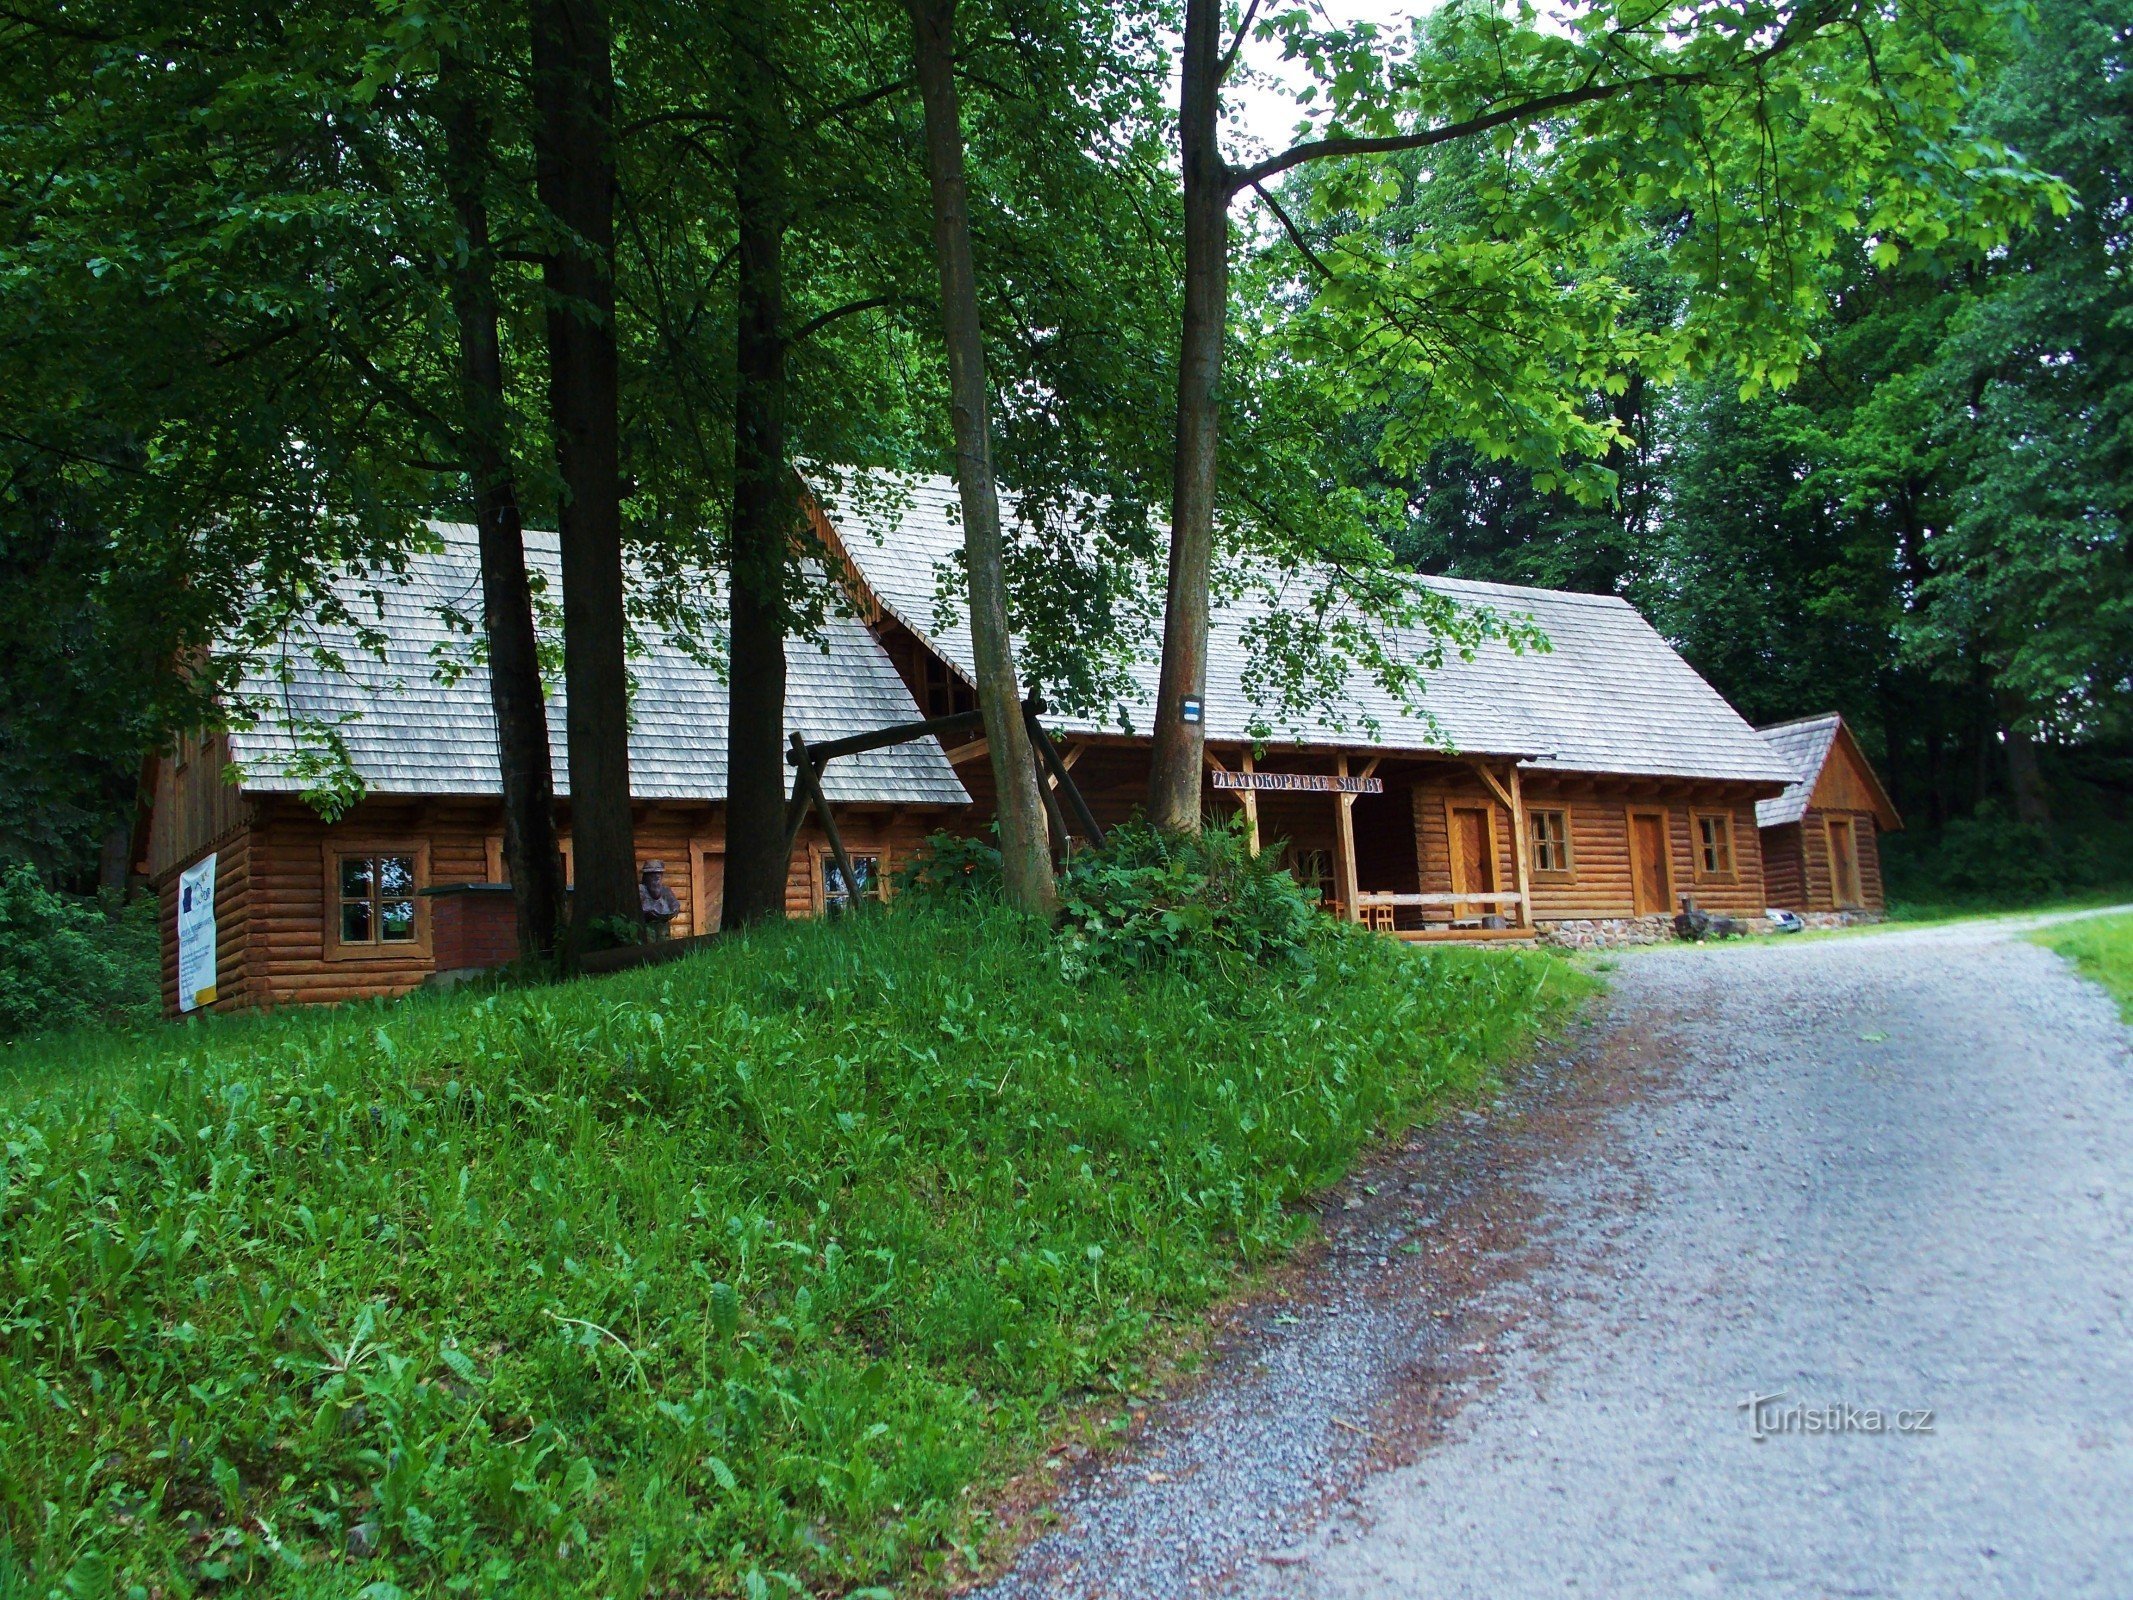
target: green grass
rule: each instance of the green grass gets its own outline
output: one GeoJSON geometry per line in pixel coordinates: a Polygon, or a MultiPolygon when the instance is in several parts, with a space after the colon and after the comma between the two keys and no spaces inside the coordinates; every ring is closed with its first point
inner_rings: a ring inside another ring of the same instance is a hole
{"type": "Polygon", "coordinates": [[[1047,957],[1047,935],[1003,913],[899,912],[768,930],[676,965],[578,984],[214,1022],[99,1043],[64,1038],[7,1055],[0,1118],[0,1593],[277,1593],[299,1596],[832,1593],[966,1572],[987,1535],[986,1495],[1067,1426],[1102,1427],[1211,1302],[1300,1236],[1296,1199],[1336,1179],[1364,1144],[1476,1085],[1592,983],[1546,954],[1416,949],[1329,930],[1303,967],[1065,982],[1047,957]]]}
{"type": "Polygon", "coordinates": [[[2133,915],[2118,915],[2084,920],[2040,930],[2029,936],[2035,941],[2069,958],[2085,976],[2102,985],[2113,997],[2126,1020],[2133,1023],[2133,915]]]}

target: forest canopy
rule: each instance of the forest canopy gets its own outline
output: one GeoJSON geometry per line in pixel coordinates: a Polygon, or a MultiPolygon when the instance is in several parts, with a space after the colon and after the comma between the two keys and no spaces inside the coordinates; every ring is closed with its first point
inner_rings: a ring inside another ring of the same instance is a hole
{"type": "MultiPolygon", "coordinates": [[[[487,577],[506,576],[520,525],[563,527],[565,595],[490,585],[479,625],[498,668],[499,718],[532,750],[545,682],[569,671],[573,771],[619,762],[629,635],[652,622],[732,646],[738,772],[781,783],[781,693],[760,641],[815,626],[834,599],[791,553],[793,461],[940,470],[975,460],[1034,517],[1036,544],[1005,553],[1005,600],[1048,694],[1094,697],[1123,630],[1163,623],[1165,663],[1190,659],[1195,543],[1319,577],[1321,591],[1265,642],[1276,692],[1314,693],[1317,655],[1369,648],[1314,624],[1332,599],[1396,605],[1377,575],[1415,569],[1626,594],[1752,722],[1843,710],[1915,822],[1934,827],[1999,807],[2044,832],[2122,808],[2133,745],[2133,557],[2128,550],[2128,11],[2122,0],[1533,10],[1461,0],[1382,27],[1257,5],[647,3],[258,8],[46,0],[0,16],[0,852],[77,889],[125,872],[144,758],[180,732],[247,715],[231,694],[246,657],[363,612],[333,598],[340,575],[387,583],[435,517],[479,524],[487,577]],[[1304,86],[1294,144],[1256,152],[1227,120],[1223,90],[1245,46],[1304,86]],[[920,95],[932,39],[956,96],[920,95]],[[1096,538],[1066,536],[1069,509],[1095,505],[1096,538]]],[[[627,832],[603,845],[587,801],[579,811],[581,897],[627,866],[627,832]]],[[[1448,606],[1425,618],[1456,649],[1491,624],[1448,606]]],[[[322,800],[333,803],[334,732],[315,730],[322,800]]],[[[541,769],[519,771],[524,816],[544,806],[541,769]]]]}

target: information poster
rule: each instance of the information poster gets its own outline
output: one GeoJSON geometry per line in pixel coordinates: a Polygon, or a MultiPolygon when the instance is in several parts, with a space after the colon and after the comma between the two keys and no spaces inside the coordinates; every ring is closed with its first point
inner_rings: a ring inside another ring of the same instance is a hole
{"type": "Polygon", "coordinates": [[[212,853],[180,876],[176,917],[178,1005],[185,1013],[213,1003],[216,998],[216,926],[214,910],[217,855],[212,853]]]}

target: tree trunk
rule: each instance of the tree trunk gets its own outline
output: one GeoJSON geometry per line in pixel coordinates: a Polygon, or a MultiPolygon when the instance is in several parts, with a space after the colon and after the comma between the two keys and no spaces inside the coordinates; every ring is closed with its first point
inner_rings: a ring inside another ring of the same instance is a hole
{"type": "Polygon", "coordinates": [[[787,221],[787,138],[784,105],[771,63],[771,20],[745,6],[735,8],[736,55],[740,64],[735,141],[735,179],[737,299],[735,420],[729,616],[729,734],[723,927],[733,929],[783,916],[788,867],[784,837],[787,578],[791,541],[799,515],[794,481],[786,460],[786,354],[782,299],[782,250],[787,221]]]}
{"type": "Polygon", "coordinates": [[[2053,825],[2048,792],[2039,764],[2034,720],[2016,706],[2008,706],[2003,701],[2004,738],[2008,780],[2017,818],[2024,825],[2048,834],[2053,825]]]}
{"type": "Polygon", "coordinates": [[[451,295],[458,339],[465,448],[478,532],[491,699],[496,723],[503,811],[505,864],[514,893],[520,957],[543,962],[555,954],[563,892],[555,820],[551,755],[536,633],[510,449],[485,184],[493,165],[489,121],[462,65],[447,54],[439,67],[446,98],[446,180],[466,238],[467,260],[452,274],[451,295]]]}
{"type": "Polygon", "coordinates": [[[1204,740],[1204,703],[1218,439],[1219,384],[1226,322],[1229,175],[1218,144],[1221,9],[1216,0],[1187,0],[1180,106],[1185,218],[1184,303],[1179,364],[1171,536],[1162,655],[1147,810],[1152,824],[1172,833],[1196,832],[1200,826],[1204,740]],[[1187,722],[1187,700],[1203,709],[1187,722]]]}
{"type": "Polygon", "coordinates": [[[995,783],[1006,898],[1021,910],[1049,919],[1057,910],[1057,890],[1050,858],[1044,809],[1012,653],[997,486],[990,447],[987,377],[976,289],[958,92],[953,73],[954,0],[908,0],[915,34],[915,63],[925,114],[927,154],[933,200],[935,247],[940,280],[966,559],[976,685],[995,783]]]}
{"type": "Polygon", "coordinates": [[[106,902],[107,917],[117,921],[130,887],[134,828],[131,817],[106,828],[100,843],[97,886],[106,902]]]}
{"type": "Polygon", "coordinates": [[[629,776],[625,598],[621,553],[618,360],[613,277],[613,81],[607,20],[600,0],[535,0],[530,9],[537,191],[558,232],[546,257],[549,400],[558,462],[570,804],[575,866],[571,943],[576,949],[639,921],[629,776]]]}

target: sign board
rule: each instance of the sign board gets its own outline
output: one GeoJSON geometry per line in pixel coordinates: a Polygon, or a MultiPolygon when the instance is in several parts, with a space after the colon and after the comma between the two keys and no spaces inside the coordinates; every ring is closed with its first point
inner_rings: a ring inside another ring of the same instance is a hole
{"type": "Polygon", "coordinates": [[[1212,787],[1222,790],[1247,790],[1265,792],[1294,792],[1348,794],[1376,794],[1384,792],[1383,780],[1375,777],[1217,770],[1211,774],[1212,787]]]}
{"type": "Polygon", "coordinates": [[[217,855],[212,853],[180,875],[176,910],[178,1006],[186,1013],[214,1002],[217,997],[215,897],[217,855]]]}

